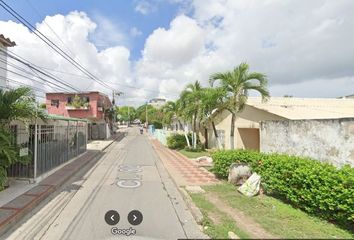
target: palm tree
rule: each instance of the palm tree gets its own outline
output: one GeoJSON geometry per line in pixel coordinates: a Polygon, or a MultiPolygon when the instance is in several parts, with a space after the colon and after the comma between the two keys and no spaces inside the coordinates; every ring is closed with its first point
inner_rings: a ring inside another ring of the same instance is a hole
{"type": "Polygon", "coordinates": [[[236,114],[241,111],[242,111],[248,98],[249,91],[252,90],[256,91],[260,93],[263,101],[268,99],[269,95],[269,92],[267,88],[267,78],[264,74],[256,72],[249,73],[249,65],[246,63],[242,63],[233,69],[233,71],[218,73],[213,74],[210,78],[211,86],[216,81],[220,80],[220,85],[226,93],[225,102],[226,103],[225,108],[232,114],[231,120],[230,143],[231,149],[234,149],[234,137],[236,114]]]}
{"type": "Polygon", "coordinates": [[[172,101],[168,101],[165,105],[162,106],[161,110],[163,114],[163,124],[166,125],[170,125],[172,121],[173,117],[177,115],[177,111],[178,111],[177,107],[176,102],[172,101]]]}
{"type": "Polygon", "coordinates": [[[208,136],[207,130],[207,126],[211,123],[213,131],[219,149],[222,148],[218,134],[215,126],[214,117],[225,108],[224,98],[225,96],[225,92],[223,88],[217,87],[219,88],[204,88],[202,92],[201,100],[200,117],[200,121],[203,126],[204,126],[205,130],[205,138],[206,140],[205,145],[206,149],[208,144],[207,142],[208,136]]]}
{"type": "Polygon", "coordinates": [[[201,93],[202,89],[201,85],[199,81],[195,81],[195,83],[193,84],[188,84],[185,88],[180,95],[181,107],[182,111],[183,109],[182,115],[188,120],[192,122],[193,138],[192,136],[193,142],[193,146],[195,149],[196,145],[196,135],[195,137],[197,130],[197,120],[200,108],[201,100],[201,93]]]}
{"type": "Polygon", "coordinates": [[[21,87],[16,89],[6,90],[0,89],[0,191],[3,187],[7,179],[6,174],[6,169],[11,165],[18,161],[22,160],[18,154],[18,147],[13,144],[13,137],[9,129],[10,122],[14,120],[19,120],[24,122],[28,121],[37,117],[44,119],[45,115],[42,111],[38,110],[36,104],[34,96],[30,88],[21,87]]]}
{"type": "Polygon", "coordinates": [[[30,88],[25,87],[21,87],[16,89],[6,90],[0,89],[0,124],[4,125],[9,123],[14,120],[27,121],[33,119],[37,117],[44,118],[44,112],[38,110],[36,105],[35,98],[30,88]]]}

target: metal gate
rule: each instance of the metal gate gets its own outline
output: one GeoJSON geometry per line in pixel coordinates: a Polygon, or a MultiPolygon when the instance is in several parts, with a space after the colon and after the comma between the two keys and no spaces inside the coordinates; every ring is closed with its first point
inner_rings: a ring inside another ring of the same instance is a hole
{"type": "Polygon", "coordinates": [[[11,166],[8,170],[8,177],[29,178],[36,178],[86,151],[86,139],[87,125],[75,121],[74,123],[60,126],[47,124],[37,125],[37,133],[35,133],[35,125],[23,126],[12,126],[12,131],[14,135],[15,143],[20,149],[20,156],[23,158],[29,158],[29,162],[27,164],[17,163],[11,166]]]}

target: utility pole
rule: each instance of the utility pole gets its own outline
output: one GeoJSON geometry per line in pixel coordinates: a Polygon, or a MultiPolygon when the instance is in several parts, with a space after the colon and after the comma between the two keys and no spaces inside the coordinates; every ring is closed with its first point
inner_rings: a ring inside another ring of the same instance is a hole
{"type": "Polygon", "coordinates": [[[114,123],[113,124],[117,123],[116,122],[115,106],[115,92],[116,91],[112,90],[112,99],[113,109],[112,109],[114,113],[113,119],[114,123]]]}
{"type": "Polygon", "coordinates": [[[147,110],[148,102],[146,102],[146,128],[148,131],[148,115],[147,110]]]}
{"type": "Polygon", "coordinates": [[[130,120],[131,122],[130,115],[130,107],[128,104],[128,127],[130,124],[130,120]]]}
{"type": "Polygon", "coordinates": [[[114,124],[116,121],[115,106],[116,106],[115,101],[115,96],[120,96],[124,94],[124,93],[120,91],[116,92],[114,91],[116,90],[112,90],[112,102],[113,106],[114,118],[114,124]]]}

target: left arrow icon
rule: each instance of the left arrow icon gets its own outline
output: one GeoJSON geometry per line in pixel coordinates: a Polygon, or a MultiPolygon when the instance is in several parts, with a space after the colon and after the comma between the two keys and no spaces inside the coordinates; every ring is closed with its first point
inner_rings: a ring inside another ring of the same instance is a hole
{"type": "Polygon", "coordinates": [[[113,210],[109,210],[108,213],[107,211],[104,217],[107,224],[111,225],[115,225],[119,222],[120,218],[119,213],[117,211],[113,210]]]}

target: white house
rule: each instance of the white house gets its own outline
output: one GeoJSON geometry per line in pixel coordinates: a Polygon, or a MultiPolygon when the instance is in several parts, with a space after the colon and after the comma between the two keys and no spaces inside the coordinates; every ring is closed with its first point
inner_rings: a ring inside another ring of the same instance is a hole
{"type": "Polygon", "coordinates": [[[154,98],[149,101],[149,105],[150,105],[156,108],[160,108],[161,107],[165,104],[166,104],[166,99],[160,98],[154,98]]]}

